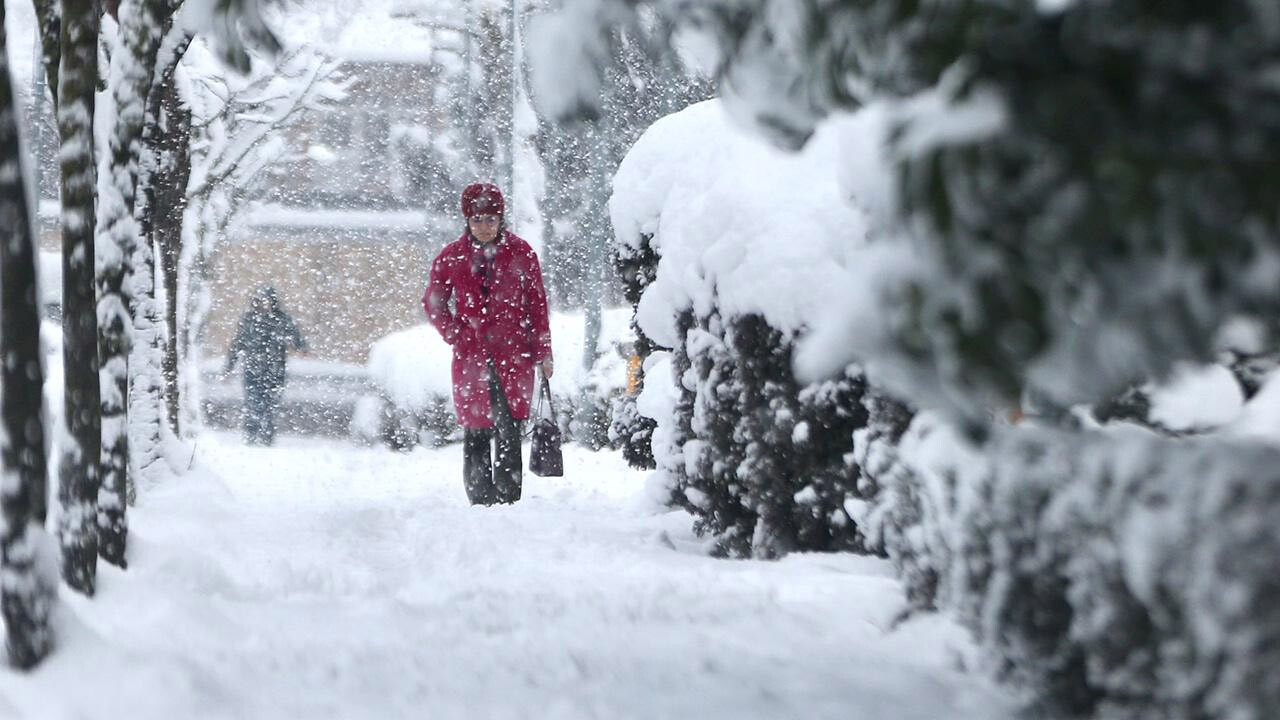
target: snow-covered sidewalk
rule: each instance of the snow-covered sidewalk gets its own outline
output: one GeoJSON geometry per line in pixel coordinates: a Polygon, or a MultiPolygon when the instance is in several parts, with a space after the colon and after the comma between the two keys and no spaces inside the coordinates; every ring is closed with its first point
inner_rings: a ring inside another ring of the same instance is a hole
{"type": "Polygon", "coordinates": [[[513,507],[468,508],[461,486],[459,447],[401,453],[288,437],[276,449],[244,448],[233,435],[202,436],[195,473],[146,493],[134,514],[130,570],[101,567],[99,596],[89,601],[63,589],[58,652],[31,676],[0,670],[0,717],[9,718],[596,718],[992,718],[1009,716],[1009,698],[956,667],[969,653],[962,632],[939,617],[920,619],[887,631],[902,598],[885,562],[845,555],[797,555],[776,563],[705,558],[684,513],[657,513],[643,501],[643,474],[628,470],[617,455],[567,448],[567,479],[526,478],[525,499],[513,507]]]}

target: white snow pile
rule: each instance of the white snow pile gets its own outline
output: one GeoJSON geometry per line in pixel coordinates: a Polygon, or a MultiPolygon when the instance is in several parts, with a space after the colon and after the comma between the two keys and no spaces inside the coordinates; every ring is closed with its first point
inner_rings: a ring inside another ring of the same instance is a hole
{"type": "Polygon", "coordinates": [[[1280,443],[1280,373],[1273,373],[1266,381],[1258,392],[1222,430],[1225,435],[1252,438],[1271,443],[1280,443]]]}
{"type": "Polygon", "coordinates": [[[1238,417],[1244,406],[1244,397],[1239,385],[1228,369],[1220,364],[1203,366],[1184,365],[1177,368],[1169,381],[1155,387],[1151,396],[1150,419],[1171,430],[1197,430],[1224,425],[1238,417]]]}
{"type": "Polygon", "coordinates": [[[635,247],[648,235],[660,258],[656,280],[646,289],[639,305],[639,326],[656,342],[669,348],[676,344],[674,318],[687,307],[704,316],[714,307],[725,317],[758,312],[774,327],[787,333],[797,332],[835,303],[867,224],[866,216],[839,189],[839,138],[835,127],[822,130],[800,153],[787,153],[734,125],[719,100],[709,100],[657,121],[637,142],[624,159],[614,179],[610,210],[618,239],[635,247]]]}
{"type": "Polygon", "coordinates": [[[435,398],[451,396],[451,373],[452,349],[429,323],[392,333],[378,340],[371,346],[367,366],[369,376],[394,403],[403,408],[424,408],[435,398]]]}
{"type": "MultiPolygon", "coordinates": [[[[383,337],[371,346],[367,367],[368,375],[395,406],[417,412],[443,400],[452,408],[452,349],[431,325],[425,323],[383,337]]],[[[629,324],[630,308],[606,310],[602,315],[602,327],[598,358],[590,370],[584,370],[581,361],[584,343],[585,321],[583,313],[552,313],[550,319],[555,370],[551,381],[553,393],[558,396],[573,396],[590,381],[595,387],[612,390],[626,386],[626,356],[622,353],[628,350],[633,339],[629,324]]]]}

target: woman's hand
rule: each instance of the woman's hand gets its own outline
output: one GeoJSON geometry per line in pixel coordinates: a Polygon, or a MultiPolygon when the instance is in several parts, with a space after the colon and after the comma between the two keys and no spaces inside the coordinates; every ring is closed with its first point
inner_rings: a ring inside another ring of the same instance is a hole
{"type": "Polygon", "coordinates": [[[539,365],[544,377],[549,379],[553,376],[554,366],[552,359],[548,359],[541,362],[539,365]]]}

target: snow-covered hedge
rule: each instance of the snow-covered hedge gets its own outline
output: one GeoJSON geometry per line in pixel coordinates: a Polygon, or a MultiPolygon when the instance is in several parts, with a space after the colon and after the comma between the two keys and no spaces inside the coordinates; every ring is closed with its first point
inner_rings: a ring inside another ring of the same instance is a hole
{"type": "Polygon", "coordinates": [[[1204,428],[1216,421],[1216,433],[1174,438],[1127,421],[1080,432],[1023,425],[1006,428],[981,452],[935,413],[921,413],[895,443],[892,423],[877,429],[873,418],[889,415],[873,408],[871,428],[860,433],[858,459],[881,487],[865,510],[872,543],[881,543],[905,580],[913,606],[949,608],[972,629],[1001,676],[1031,689],[1038,717],[1158,718],[1181,717],[1264,718],[1280,700],[1273,668],[1280,666],[1280,579],[1274,571],[1280,543],[1280,379],[1273,380],[1248,404],[1227,413],[1218,371],[1185,372],[1175,383],[1149,389],[1164,423],[1204,428]]]}
{"type": "Polygon", "coordinates": [[[672,353],[659,363],[672,363],[650,375],[637,407],[658,422],[653,437],[658,495],[696,515],[698,531],[712,538],[715,553],[773,557],[791,550],[860,549],[863,540],[844,507],[864,494],[851,456],[853,431],[866,420],[859,401],[864,385],[859,372],[807,385],[795,380],[791,356],[808,320],[836,298],[848,256],[847,238],[863,232],[865,220],[837,191],[834,137],[821,138],[801,155],[777,151],[731,125],[718,101],[707,101],[670,116],[653,125],[628,153],[615,177],[611,211],[624,273],[646,272],[656,257],[652,277],[640,278],[636,322],[643,335],[672,353]],[[670,370],[671,384],[661,388],[652,381],[670,370]]]}
{"type": "MultiPolygon", "coordinates": [[[[358,404],[352,423],[352,436],[363,441],[380,440],[396,448],[408,448],[423,442],[439,445],[458,439],[458,427],[452,401],[451,367],[452,349],[429,324],[424,324],[383,336],[370,349],[367,374],[380,390],[380,398],[368,398],[358,404]]],[[[568,438],[596,448],[606,443],[612,404],[625,388],[627,354],[631,344],[627,309],[604,311],[598,358],[588,371],[581,366],[585,321],[582,313],[551,313],[552,341],[556,367],[551,383],[558,422],[568,438]]]]}
{"type": "MultiPolygon", "coordinates": [[[[609,431],[611,443],[619,447],[630,466],[637,469],[652,470],[657,467],[652,448],[652,439],[657,422],[639,411],[638,395],[646,383],[646,367],[657,346],[639,325],[633,312],[631,320],[631,328],[635,341],[633,354],[639,366],[635,369],[634,387],[628,386],[628,393],[618,398],[613,409],[613,423],[609,431]]],[[[656,276],[658,257],[652,246],[652,235],[643,234],[636,241],[618,245],[615,250],[615,262],[625,298],[634,308],[656,276]]]]}
{"type": "Polygon", "coordinates": [[[1031,690],[1037,717],[1267,718],[1280,699],[1273,669],[1280,666],[1280,593],[1280,445],[1280,385],[1264,387],[1248,404],[1224,368],[1187,369],[1165,384],[1136,387],[1109,425],[1103,407],[1055,415],[1059,428],[996,422],[984,445],[976,443],[936,412],[919,413],[872,388],[851,368],[825,385],[803,386],[791,372],[796,340],[804,337],[806,324],[857,293],[828,276],[864,261],[875,267],[884,248],[826,244],[862,233],[861,219],[837,193],[829,139],[820,134],[801,155],[777,157],[725,123],[715,103],[706,103],[661,121],[637,144],[616,176],[612,209],[624,259],[652,251],[659,261],[636,306],[639,328],[671,352],[654,354],[638,408],[659,422],[653,436],[658,496],[690,511],[721,553],[766,555],[806,547],[859,548],[886,553],[902,576],[912,608],[945,608],[972,628],[999,675],[1031,690]]]}

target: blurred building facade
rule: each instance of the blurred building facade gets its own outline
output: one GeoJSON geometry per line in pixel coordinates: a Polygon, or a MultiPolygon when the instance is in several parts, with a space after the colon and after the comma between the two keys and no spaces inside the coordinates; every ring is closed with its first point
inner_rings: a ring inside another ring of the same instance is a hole
{"type": "Polygon", "coordinates": [[[435,100],[439,70],[428,57],[405,56],[393,59],[354,59],[345,62],[340,71],[347,81],[347,97],[327,112],[312,114],[290,130],[292,146],[302,151],[275,168],[264,196],[213,256],[210,311],[204,337],[205,357],[222,357],[254,288],[272,284],[305,333],[314,359],[362,365],[374,339],[422,321],[420,301],[431,257],[456,233],[458,223],[430,201],[445,178],[434,177],[415,140],[440,130],[442,114],[435,100]]]}

